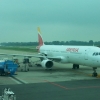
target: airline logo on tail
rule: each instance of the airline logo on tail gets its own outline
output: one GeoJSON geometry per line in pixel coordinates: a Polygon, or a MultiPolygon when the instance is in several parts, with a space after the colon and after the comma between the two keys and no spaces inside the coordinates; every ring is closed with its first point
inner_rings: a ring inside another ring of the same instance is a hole
{"type": "Polygon", "coordinates": [[[44,44],[41,34],[40,28],[38,27],[37,31],[38,29],[38,36],[39,46],[45,45],[44,44]]]}
{"type": "Polygon", "coordinates": [[[39,46],[36,47],[36,49],[38,49],[38,52],[40,48],[43,44],[44,46],[44,44],[41,34],[40,28],[39,27],[37,28],[38,32],[38,38],[39,46]]]}

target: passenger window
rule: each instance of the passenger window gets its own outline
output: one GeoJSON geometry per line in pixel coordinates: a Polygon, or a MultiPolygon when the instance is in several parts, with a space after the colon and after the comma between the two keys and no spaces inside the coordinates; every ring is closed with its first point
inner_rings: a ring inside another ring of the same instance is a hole
{"type": "Polygon", "coordinates": [[[98,52],[96,52],[96,55],[98,55],[98,52]]]}
{"type": "Polygon", "coordinates": [[[95,54],[96,53],[93,53],[93,57],[95,54]]]}

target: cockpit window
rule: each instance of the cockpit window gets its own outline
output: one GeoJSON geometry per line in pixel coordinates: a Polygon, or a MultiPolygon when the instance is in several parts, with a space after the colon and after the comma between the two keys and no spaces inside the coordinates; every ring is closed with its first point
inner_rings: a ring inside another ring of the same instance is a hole
{"type": "Polygon", "coordinates": [[[100,55],[100,52],[94,52],[93,55],[94,56],[100,55]]]}
{"type": "Polygon", "coordinates": [[[98,52],[96,52],[96,55],[98,55],[98,52]]]}

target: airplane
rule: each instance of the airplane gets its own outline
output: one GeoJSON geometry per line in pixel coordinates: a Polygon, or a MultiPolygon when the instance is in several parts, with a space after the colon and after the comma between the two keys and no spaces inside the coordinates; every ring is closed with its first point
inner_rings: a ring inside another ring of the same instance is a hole
{"type": "Polygon", "coordinates": [[[37,48],[38,52],[38,55],[27,55],[11,54],[3,54],[5,53],[0,54],[1,55],[5,55],[18,56],[31,57],[35,57],[40,58],[41,62],[41,66],[46,69],[52,69],[52,68],[54,64],[54,62],[65,63],[65,64],[69,63],[73,64],[73,69],[79,69],[79,65],[89,66],[92,67],[94,72],[93,72],[92,76],[95,77],[98,75],[96,71],[97,67],[100,67],[100,49],[99,47],[91,46],[81,46],[65,45],[45,45],[45,44],[42,37],[41,32],[39,26],[38,29],[38,40],[39,44],[37,48]]]}

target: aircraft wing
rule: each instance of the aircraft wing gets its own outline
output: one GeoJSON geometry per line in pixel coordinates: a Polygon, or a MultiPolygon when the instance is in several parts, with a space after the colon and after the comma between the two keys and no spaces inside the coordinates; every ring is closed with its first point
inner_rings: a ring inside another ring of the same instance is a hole
{"type": "Polygon", "coordinates": [[[49,59],[56,61],[61,61],[61,57],[46,57],[49,59]]]}
{"type": "Polygon", "coordinates": [[[22,57],[33,57],[42,58],[43,56],[38,55],[34,55],[28,54],[30,55],[24,54],[10,54],[0,53],[0,56],[3,56],[1,55],[6,56],[10,56],[17,57],[15,56],[22,57]]]}
{"type": "Polygon", "coordinates": [[[38,55],[34,55],[28,54],[30,55],[24,54],[10,54],[0,53],[1,56],[8,56],[17,57],[15,56],[20,57],[29,57],[29,58],[33,57],[45,59],[50,59],[56,61],[60,61],[61,59],[61,57],[53,57],[41,55],[37,54],[38,55]]]}

